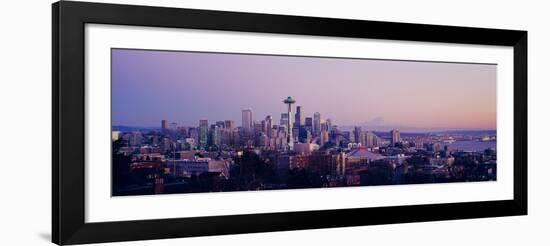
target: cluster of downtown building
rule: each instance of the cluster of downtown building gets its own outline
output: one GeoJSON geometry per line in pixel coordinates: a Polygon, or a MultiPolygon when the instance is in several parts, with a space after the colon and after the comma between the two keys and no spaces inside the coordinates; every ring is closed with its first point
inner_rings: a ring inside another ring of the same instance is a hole
{"type": "Polygon", "coordinates": [[[126,157],[124,163],[113,162],[113,165],[124,165],[122,170],[128,171],[127,176],[141,176],[126,182],[120,182],[112,189],[115,195],[251,190],[332,187],[371,185],[480,181],[496,180],[496,149],[487,148],[481,151],[465,151],[451,148],[451,143],[458,140],[496,141],[496,136],[464,134],[410,134],[402,138],[399,129],[383,132],[374,132],[358,126],[342,130],[329,119],[324,120],[319,112],[307,117],[302,106],[296,106],[293,113],[294,100],[290,97],[284,100],[288,108],[287,112],[281,113],[279,122],[275,122],[271,115],[263,116],[261,121],[254,120],[252,109],[242,109],[240,127],[231,120],[211,122],[199,119],[198,126],[180,126],[162,119],[160,130],[122,132],[112,131],[114,154],[126,157]],[[269,174],[251,173],[251,181],[242,171],[248,165],[262,165],[273,172],[269,174]]]}

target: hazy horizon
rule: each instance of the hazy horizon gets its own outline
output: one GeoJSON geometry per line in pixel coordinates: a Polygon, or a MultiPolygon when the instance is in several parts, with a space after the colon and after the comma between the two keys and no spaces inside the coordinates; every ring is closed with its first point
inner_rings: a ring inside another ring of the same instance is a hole
{"type": "Polygon", "coordinates": [[[196,126],[200,119],[207,119],[210,124],[222,120],[234,120],[237,126],[241,126],[241,109],[252,108],[254,120],[259,121],[271,114],[276,124],[287,107],[281,101],[291,95],[296,101],[294,106],[302,106],[304,117],[311,117],[318,111],[323,119],[330,118],[335,125],[344,126],[360,125],[364,126],[430,130],[457,129],[464,130],[496,130],[496,65],[355,59],[258,55],[139,50],[112,49],[112,125],[148,127],[159,127],[161,119],[187,126],[196,126]]]}

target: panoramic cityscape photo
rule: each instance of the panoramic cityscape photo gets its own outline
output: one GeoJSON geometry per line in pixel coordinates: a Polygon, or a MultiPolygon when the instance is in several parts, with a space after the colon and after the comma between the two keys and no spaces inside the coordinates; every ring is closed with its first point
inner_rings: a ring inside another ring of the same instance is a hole
{"type": "Polygon", "coordinates": [[[497,181],[496,82],[496,64],[484,64],[318,57],[127,49],[115,49],[111,50],[111,95],[112,196],[214,192],[249,191],[362,186],[429,184],[460,182],[497,181]]]}

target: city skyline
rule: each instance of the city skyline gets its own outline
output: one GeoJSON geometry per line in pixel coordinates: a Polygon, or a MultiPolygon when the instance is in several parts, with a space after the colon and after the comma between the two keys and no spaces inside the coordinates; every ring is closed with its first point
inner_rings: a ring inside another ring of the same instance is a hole
{"type": "Polygon", "coordinates": [[[484,182],[497,180],[497,138],[496,129],[496,65],[462,64],[334,58],[304,57],[114,49],[112,56],[112,196],[158,194],[247,191],[385,185],[404,185],[425,183],[484,182]],[[411,129],[419,130],[423,127],[442,129],[486,129],[482,131],[455,131],[412,134],[411,129]],[[383,125],[390,131],[378,131],[383,125]],[[138,126],[155,126],[147,129],[138,126]]]}
{"type": "Polygon", "coordinates": [[[130,50],[113,49],[112,74],[112,111],[112,125],[138,126],[147,127],[158,126],[160,118],[183,125],[194,126],[203,118],[211,122],[221,120],[232,120],[241,125],[241,109],[252,109],[252,121],[260,121],[268,115],[273,117],[274,122],[279,122],[281,113],[286,112],[285,106],[280,103],[280,99],[290,95],[297,100],[296,105],[302,108],[302,120],[319,112],[324,119],[331,118],[334,124],[345,126],[361,125],[386,126],[390,128],[431,129],[496,129],[496,65],[474,64],[456,64],[425,62],[389,61],[358,59],[327,58],[182,52],[130,50]],[[358,93],[364,97],[360,98],[352,96],[358,93]],[[350,96],[341,98],[341,94],[350,96]]]}

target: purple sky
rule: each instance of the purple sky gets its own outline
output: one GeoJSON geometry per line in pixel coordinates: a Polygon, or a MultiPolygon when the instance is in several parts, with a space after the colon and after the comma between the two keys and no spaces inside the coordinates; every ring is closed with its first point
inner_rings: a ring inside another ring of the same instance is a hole
{"type": "Polygon", "coordinates": [[[336,125],[357,125],[367,123],[429,129],[496,129],[496,65],[443,63],[354,59],[203,53],[112,49],[112,125],[143,126],[160,126],[161,118],[181,125],[196,126],[201,118],[213,123],[218,120],[233,120],[240,126],[242,108],[252,108],[254,120],[264,119],[266,115],[272,115],[277,123],[285,107],[281,100],[291,95],[302,108],[306,116],[311,117],[314,112],[320,112],[323,119],[330,118],[336,125]]]}

